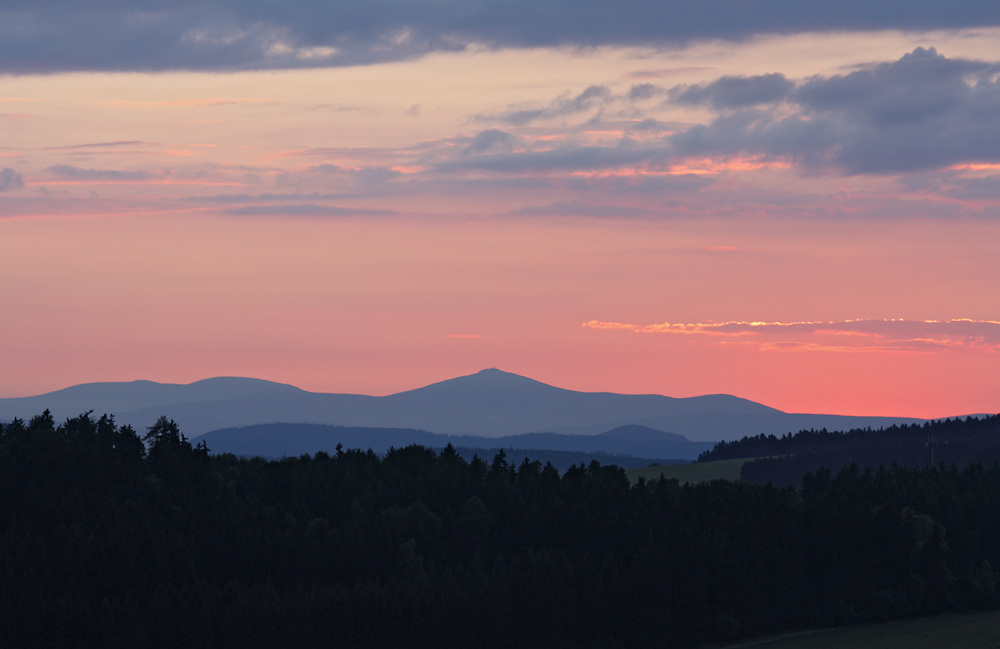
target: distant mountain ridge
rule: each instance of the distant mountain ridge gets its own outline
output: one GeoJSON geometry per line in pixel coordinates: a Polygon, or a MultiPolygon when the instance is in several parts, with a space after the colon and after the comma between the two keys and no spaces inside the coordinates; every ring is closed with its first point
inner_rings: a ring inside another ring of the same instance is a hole
{"type": "Polygon", "coordinates": [[[861,417],[786,413],[758,403],[728,395],[709,395],[687,398],[661,396],[578,392],[553,386],[493,368],[388,396],[312,393],[289,385],[256,379],[220,377],[184,385],[143,382],[85,384],[34,397],[0,399],[0,419],[27,418],[49,408],[58,421],[92,409],[97,414],[112,413],[120,424],[131,424],[141,432],[163,414],[175,420],[189,438],[219,429],[270,423],[308,423],[355,427],[420,429],[440,434],[492,437],[543,432],[594,436],[624,425],[637,425],[681,435],[695,441],[730,440],[761,433],[779,434],[811,428],[848,429],[925,421],[907,417],[861,417]]]}
{"type": "Polygon", "coordinates": [[[638,426],[625,426],[597,435],[583,435],[548,433],[531,433],[499,437],[486,437],[467,435],[446,435],[411,429],[346,427],[312,424],[276,423],[212,431],[198,437],[193,443],[204,441],[212,452],[228,452],[243,456],[290,457],[321,451],[332,453],[339,443],[345,448],[358,448],[383,453],[393,446],[398,448],[411,444],[418,444],[432,448],[442,448],[448,444],[461,448],[498,450],[502,448],[535,451],[540,450],[628,456],[653,460],[695,460],[699,454],[712,448],[713,442],[693,442],[679,435],[638,426]]]}

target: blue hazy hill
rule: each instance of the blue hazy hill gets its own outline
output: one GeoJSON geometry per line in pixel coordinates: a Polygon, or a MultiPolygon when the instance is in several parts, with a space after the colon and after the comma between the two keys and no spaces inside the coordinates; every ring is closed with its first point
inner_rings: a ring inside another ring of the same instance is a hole
{"type": "Polygon", "coordinates": [[[311,424],[286,424],[278,423],[217,430],[199,436],[196,441],[205,441],[212,452],[230,452],[238,455],[274,457],[293,456],[320,451],[333,452],[339,443],[345,448],[358,448],[383,453],[391,447],[401,448],[412,443],[439,449],[450,443],[456,447],[494,451],[498,449],[539,450],[582,453],[607,457],[618,455],[655,460],[670,459],[692,460],[713,446],[712,442],[693,442],[681,436],[640,426],[626,426],[598,435],[532,433],[489,438],[469,435],[443,435],[415,429],[346,427],[311,424]]]}
{"type": "Polygon", "coordinates": [[[151,425],[161,414],[174,419],[189,438],[215,430],[272,423],[308,423],[351,427],[417,429],[445,435],[497,437],[535,433],[550,433],[594,436],[625,426],[639,426],[675,434],[700,442],[739,439],[745,435],[780,434],[810,428],[840,430],[924,421],[905,417],[864,417],[788,413],[732,395],[709,395],[686,398],[566,390],[498,369],[490,369],[388,396],[313,393],[288,385],[255,379],[220,377],[183,385],[144,381],[85,384],[34,397],[0,399],[0,419],[28,418],[49,408],[58,421],[88,411],[114,414],[119,424],[130,424],[140,431],[151,425]]]}

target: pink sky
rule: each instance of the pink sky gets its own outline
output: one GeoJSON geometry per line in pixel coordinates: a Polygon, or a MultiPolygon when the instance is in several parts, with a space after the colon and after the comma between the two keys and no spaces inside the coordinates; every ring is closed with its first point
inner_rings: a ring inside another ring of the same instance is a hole
{"type": "Polygon", "coordinates": [[[1000,118],[986,117],[997,93],[998,31],[832,34],[759,38],[736,44],[705,41],[674,49],[625,48],[476,50],[366,66],[261,72],[75,73],[6,77],[0,108],[0,397],[31,395],[88,381],[150,380],[183,383],[219,375],[254,376],[317,391],[388,394],[493,366],[569,389],[686,396],[727,392],[788,411],[935,417],[1000,410],[1000,148],[993,147],[1000,118]],[[952,103],[940,108],[932,99],[948,93],[952,103]]]}

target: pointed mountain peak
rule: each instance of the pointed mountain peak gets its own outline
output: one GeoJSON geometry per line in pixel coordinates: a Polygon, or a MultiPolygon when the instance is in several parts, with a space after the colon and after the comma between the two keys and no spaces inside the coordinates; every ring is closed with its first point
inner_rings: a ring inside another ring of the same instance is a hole
{"type": "Polygon", "coordinates": [[[503,394],[546,391],[570,392],[527,377],[490,367],[475,373],[438,382],[413,390],[397,393],[401,395],[432,394],[450,394],[464,398],[474,394],[503,394]]]}
{"type": "Polygon", "coordinates": [[[531,378],[498,369],[494,367],[490,367],[482,370],[474,374],[463,377],[458,377],[458,379],[466,379],[478,381],[505,382],[512,382],[528,383],[542,385],[548,385],[531,378]]]}

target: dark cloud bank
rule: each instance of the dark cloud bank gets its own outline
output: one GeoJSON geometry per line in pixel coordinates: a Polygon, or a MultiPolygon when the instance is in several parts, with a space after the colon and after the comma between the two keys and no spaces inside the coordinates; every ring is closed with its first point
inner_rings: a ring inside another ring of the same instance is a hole
{"type": "MultiPolygon", "coordinates": [[[[504,132],[494,129],[480,134],[465,153],[485,153],[439,164],[441,170],[468,168],[511,173],[596,170],[641,165],[663,166],[690,157],[752,157],[767,160],[788,160],[809,171],[854,174],[896,174],[938,170],[965,163],[1000,163],[1000,63],[947,58],[933,48],[917,48],[895,61],[869,65],[845,74],[792,81],[778,72],[752,77],[722,77],[710,83],[663,88],[646,84],[640,85],[642,97],[667,96],[668,103],[706,106],[715,113],[712,121],[639,143],[625,138],[615,147],[568,145],[551,150],[515,152],[486,145],[506,141],[504,132]]],[[[630,101],[632,92],[617,97],[594,85],[577,96],[564,95],[540,110],[520,109],[492,117],[495,121],[512,125],[585,111],[599,111],[615,102],[630,101]]],[[[637,121],[629,131],[662,132],[668,126],[650,118],[637,121]]],[[[980,195],[997,196],[993,181],[966,188],[980,195]]]]}
{"type": "Polygon", "coordinates": [[[534,0],[439,0],[435,1],[373,0],[263,2],[259,0],[179,0],[169,3],[146,1],[9,0],[0,7],[0,73],[38,73],[77,70],[230,70],[345,65],[412,58],[433,51],[459,50],[473,42],[495,47],[638,45],[680,43],[701,38],[739,39],[762,33],[793,33],[818,30],[925,29],[976,27],[1000,24],[1000,4],[994,0],[956,0],[952,2],[913,2],[909,0],[846,0],[824,3],[795,0],[625,0],[616,4],[600,0],[554,0],[542,3],[534,0]]]}
{"type": "Polygon", "coordinates": [[[947,58],[933,49],[918,48],[893,62],[875,65],[843,75],[813,78],[796,85],[777,74],[746,78],[723,78],[704,86],[680,87],[670,90],[675,101],[706,104],[720,112],[711,124],[694,127],[669,139],[674,152],[681,155],[755,155],[795,159],[808,168],[836,167],[848,173],[897,173],[940,168],[959,163],[999,161],[1000,152],[1000,64],[947,58]]]}

